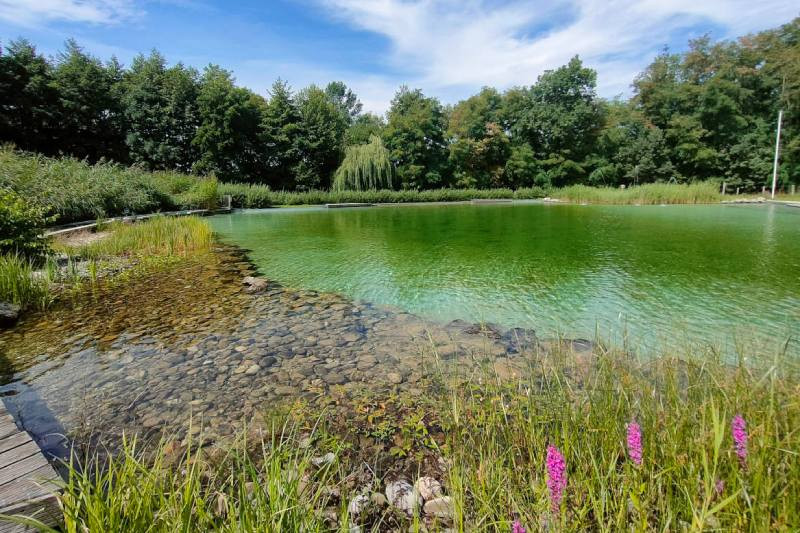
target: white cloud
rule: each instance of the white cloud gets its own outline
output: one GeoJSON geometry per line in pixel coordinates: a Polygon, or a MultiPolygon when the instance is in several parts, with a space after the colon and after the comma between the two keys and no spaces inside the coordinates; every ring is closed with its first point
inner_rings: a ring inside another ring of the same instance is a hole
{"type": "Polygon", "coordinates": [[[0,19],[22,26],[33,27],[52,21],[75,22],[94,24],[113,24],[136,17],[141,13],[134,5],[133,0],[0,0],[0,19]]]}
{"type": "Polygon", "coordinates": [[[558,67],[577,54],[590,66],[598,71],[599,92],[606,97],[627,92],[634,76],[644,68],[657,52],[677,35],[684,37],[688,28],[700,27],[723,28],[713,34],[713,38],[727,38],[785,23],[797,14],[797,8],[784,0],[667,0],[546,0],[542,2],[511,0],[502,3],[494,0],[319,0],[334,17],[354,27],[383,35],[389,40],[392,52],[388,61],[405,82],[434,94],[471,93],[484,84],[500,87],[531,84],[544,70],[558,67]]]}

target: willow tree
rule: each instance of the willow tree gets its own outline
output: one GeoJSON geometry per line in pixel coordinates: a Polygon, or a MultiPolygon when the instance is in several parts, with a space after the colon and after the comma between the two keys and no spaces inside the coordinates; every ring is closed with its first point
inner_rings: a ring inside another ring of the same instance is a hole
{"type": "Polygon", "coordinates": [[[369,143],[346,147],[344,160],[334,175],[333,190],[363,190],[368,189],[391,188],[393,167],[389,156],[389,152],[379,137],[371,135],[369,143]]]}

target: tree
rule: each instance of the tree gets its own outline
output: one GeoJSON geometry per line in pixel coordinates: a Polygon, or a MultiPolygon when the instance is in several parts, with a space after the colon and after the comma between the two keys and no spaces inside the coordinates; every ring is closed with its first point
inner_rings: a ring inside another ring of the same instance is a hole
{"type": "Polygon", "coordinates": [[[383,131],[386,126],[385,121],[380,117],[371,113],[366,113],[358,116],[346,130],[344,142],[348,146],[365,144],[369,142],[372,136],[382,136],[383,131]]]}
{"type": "Polygon", "coordinates": [[[262,99],[247,89],[236,87],[231,73],[214,65],[209,65],[204,71],[197,99],[198,114],[200,123],[192,143],[198,152],[199,157],[194,166],[195,171],[201,173],[213,173],[224,180],[260,181],[262,176],[264,150],[262,145],[261,124],[265,104],[262,99]]]}
{"type": "Polygon", "coordinates": [[[116,93],[116,86],[121,80],[121,70],[119,64],[112,60],[106,67],[97,59],[84,53],[74,40],[68,40],[66,50],[60,54],[52,74],[52,85],[58,96],[58,126],[52,142],[62,151],[80,158],[87,158],[93,162],[103,158],[124,162],[128,159],[124,140],[124,120],[122,106],[116,93]]]}
{"type": "Polygon", "coordinates": [[[295,146],[300,159],[294,168],[295,187],[304,190],[330,186],[332,175],[339,165],[342,156],[344,132],[347,126],[347,122],[340,109],[329,99],[327,93],[313,85],[303,90],[298,96],[297,103],[300,119],[295,142],[295,146]]]}
{"type": "Polygon", "coordinates": [[[346,123],[350,125],[358,118],[361,113],[363,106],[355,94],[341,81],[329,82],[325,89],[325,93],[330,101],[342,115],[346,123]]]}
{"type": "Polygon", "coordinates": [[[58,94],[52,83],[52,67],[42,55],[38,54],[34,46],[26,40],[11,41],[6,50],[0,49],[0,140],[14,142],[19,148],[50,154],[59,153],[59,147],[51,141],[58,126],[58,94]]]}
{"type": "Polygon", "coordinates": [[[504,168],[504,180],[507,185],[515,188],[524,187],[528,187],[539,184],[539,177],[541,169],[535,158],[535,155],[532,149],[526,142],[512,147],[504,168]]]}
{"type": "Polygon", "coordinates": [[[196,158],[193,142],[199,123],[197,107],[198,81],[196,71],[178,64],[167,70],[165,59],[156,50],[147,57],[137,56],[123,80],[124,92],[123,101],[128,127],[126,140],[132,160],[151,169],[174,169],[186,171],[190,170],[196,158]]]}
{"type": "Polygon", "coordinates": [[[401,185],[405,188],[428,188],[446,185],[447,161],[447,153],[445,139],[446,123],[441,104],[434,98],[425,97],[419,89],[411,90],[404,86],[395,95],[388,113],[388,123],[384,133],[384,141],[391,154],[401,185]]]}
{"type": "Polygon", "coordinates": [[[286,82],[279,79],[272,86],[268,103],[264,111],[261,125],[266,161],[267,181],[273,188],[294,189],[293,170],[300,160],[301,156],[296,145],[295,139],[301,129],[300,122],[301,118],[290,88],[286,82]]]}
{"type": "Polygon", "coordinates": [[[389,153],[378,136],[373,136],[369,143],[347,147],[343,162],[336,172],[332,188],[339,190],[363,190],[368,189],[391,188],[393,169],[389,153]]]}

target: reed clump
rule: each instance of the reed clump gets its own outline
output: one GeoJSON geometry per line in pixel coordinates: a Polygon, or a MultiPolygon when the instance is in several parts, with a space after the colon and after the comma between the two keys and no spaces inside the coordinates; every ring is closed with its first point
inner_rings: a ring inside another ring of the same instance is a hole
{"type": "Polygon", "coordinates": [[[550,196],[558,199],[575,203],[626,205],[696,204],[717,203],[723,198],[719,191],[718,183],[709,181],[687,184],[654,183],[629,187],[625,189],[606,187],[594,187],[583,185],[574,185],[558,189],[554,189],[549,192],[550,196]]]}
{"type": "Polygon", "coordinates": [[[183,256],[192,253],[209,251],[212,241],[212,230],[207,222],[196,216],[180,217],[157,216],[141,222],[130,224],[115,222],[110,225],[110,235],[104,238],[68,251],[74,255],[87,259],[96,259],[112,256],[183,256]]]}

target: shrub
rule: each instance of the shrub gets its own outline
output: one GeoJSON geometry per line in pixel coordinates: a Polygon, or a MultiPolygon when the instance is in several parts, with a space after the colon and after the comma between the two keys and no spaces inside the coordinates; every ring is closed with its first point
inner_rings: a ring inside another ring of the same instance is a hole
{"type": "Polygon", "coordinates": [[[18,254],[30,258],[37,258],[43,255],[47,249],[47,241],[43,236],[43,231],[49,219],[45,216],[46,209],[31,204],[18,194],[10,190],[0,188],[0,253],[9,253],[18,254]]]}

